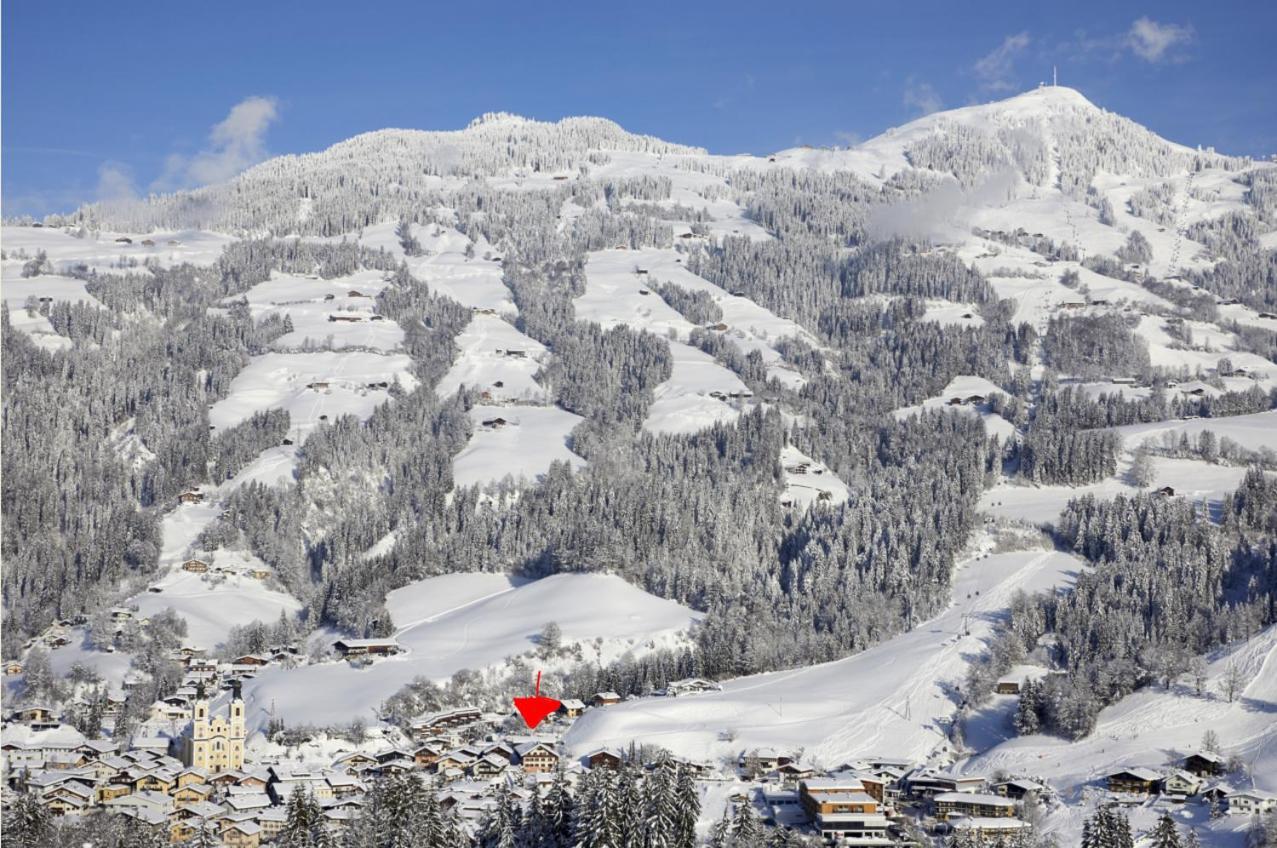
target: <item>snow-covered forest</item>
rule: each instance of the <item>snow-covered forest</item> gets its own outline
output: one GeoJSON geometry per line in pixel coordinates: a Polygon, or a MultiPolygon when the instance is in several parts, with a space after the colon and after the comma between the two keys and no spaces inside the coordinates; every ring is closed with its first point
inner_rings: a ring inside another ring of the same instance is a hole
{"type": "MultiPolygon", "coordinates": [[[[1027,681],[1007,722],[1023,737],[1084,740],[1127,695],[1205,677],[1206,658],[1277,627],[1277,222],[1274,165],[1177,146],[1065,89],[1044,88],[1003,102],[930,116],[846,151],[796,149],[765,157],[720,157],[583,117],[548,123],[492,113],[455,132],[376,131],[313,154],[273,158],[220,185],[130,202],[98,204],[3,230],[3,657],[27,666],[5,691],[20,703],[79,701],[76,722],[97,733],[146,732],[148,710],[185,684],[184,644],[231,659],[300,644],[279,675],[337,667],[333,639],[399,639],[453,609],[404,609],[405,592],[447,575],[483,574],[533,582],[565,575],[611,575],[694,616],[680,635],[608,645],[609,633],[579,634],[546,674],[562,699],[608,691],[641,701],[688,677],[721,681],[832,662],[909,637],[961,603],[958,578],[990,556],[1049,547],[1080,563],[1068,583],[1032,584],[988,611],[989,637],[931,675],[944,718],[919,733],[976,722],[1005,675],[1030,664],[1048,676],[1027,681]],[[101,712],[127,674],[135,677],[110,721],[101,712]]],[[[361,814],[417,841],[393,841],[353,825],[348,845],[692,846],[700,811],[676,804],[694,778],[663,758],[522,799],[500,794],[480,825],[463,828],[414,777],[378,783],[361,814]]],[[[378,718],[402,731],[417,714],[477,703],[507,710],[528,658],[505,655],[455,681],[385,673],[378,718]]],[[[798,835],[764,825],[744,803],[708,833],[712,845],[797,845],[798,835]]],[[[245,682],[252,711],[270,735],[326,723],[308,715],[277,716],[267,673],[245,682]]],[[[1072,844],[1086,815],[1058,815],[1014,845],[1072,844]]],[[[315,808],[289,803],[287,846],[320,845],[315,808]]],[[[957,767],[972,754],[959,731],[927,752],[932,764],[957,767]]],[[[888,752],[838,747],[832,727],[811,739],[832,762],[888,752]]],[[[70,839],[28,808],[30,846],[70,839]]]]}

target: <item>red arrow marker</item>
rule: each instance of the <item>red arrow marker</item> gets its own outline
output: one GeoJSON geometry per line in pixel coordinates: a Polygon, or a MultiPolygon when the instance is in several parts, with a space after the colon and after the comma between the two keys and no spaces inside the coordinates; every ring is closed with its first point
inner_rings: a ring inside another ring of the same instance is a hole
{"type": "Polygon", "coordinates": [[[535,728],[540,722],[560,708],[561,702],[555,699],[539,696],[541,672],[538,671],[536,681],[535,697],[514,698],[514,705],[523,718],[530,729],[535,728]]]}

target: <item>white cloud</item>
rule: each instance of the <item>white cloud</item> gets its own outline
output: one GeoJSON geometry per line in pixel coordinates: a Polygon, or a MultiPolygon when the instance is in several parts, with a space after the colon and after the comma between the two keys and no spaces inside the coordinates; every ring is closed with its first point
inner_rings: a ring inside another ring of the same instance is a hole
{"type": "Polygon", "coordinates": [[[1172,48],[1192,42],[1194,34],[1191,26],[1157,22],[1147,17],[1141,17],[1132,24],[1126,39],[1127,46],[1140,58],[1153,63],[1176,58],[1172,48]]]}
{"type": "Polygon", "coordinates": [[[982,86],[989,91],[1006,91],[1015,89],[1013,62],[1027,48],[1031,40],[1027,32],[1020,33],[1006,36],[1001,44],[976,62],[973,69],[975,73],[982,81],[982,86]]]}
{"type": "Polygon", "coordinates": [[[211,129],[207,147],[190,157],[175,153],[167,156],[163,173],[151,186],[152,190],[166,191],[226,181],[248,167],[266,158],[265,133],[278,117],[277,103],[274,98],[254,96],[245,99],[232,108],[225,119],[211,129]]]}
{"type": "Polygon", "coordinates": [[[903,96],[903,104],[923,115],[931,114],[944,107],[940,97],[932,85],[924,81],[917,81],[911,77],[907,80],[903,96]]]}
{"type": "Polygon", "coordinates": [[[98,182],[95,195],[97,201],[104,203],[118,203],[130,201],[136,199],[137,194],[131,173],[126,166],[112,162],[105,162],[98,168],[98,182]]]}

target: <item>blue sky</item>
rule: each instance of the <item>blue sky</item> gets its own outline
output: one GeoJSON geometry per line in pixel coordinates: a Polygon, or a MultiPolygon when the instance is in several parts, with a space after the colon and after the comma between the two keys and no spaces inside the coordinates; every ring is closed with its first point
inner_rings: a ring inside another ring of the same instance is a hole
{"type": "Polygon", "coordinates": [[[579,3],[381,3],[377,2],[63,3],[11,0],[3,4],[3,195],[5,215],[59,212],[96,197],[179,188],[222,177],[268,155],[316,150],[359,132],[386,127],[456,129],[481,112],[504,110],[544,119],[587,113],[610,117],[627,128],[723,152],[767,152],[801,143],[846,145],[931,110],[996,99],[1035,85],[1058,64],[1062,83],[1174,140],[1257,157],[1277,152],[1277,2],[1245,2],[961,2],[579,3]]]}

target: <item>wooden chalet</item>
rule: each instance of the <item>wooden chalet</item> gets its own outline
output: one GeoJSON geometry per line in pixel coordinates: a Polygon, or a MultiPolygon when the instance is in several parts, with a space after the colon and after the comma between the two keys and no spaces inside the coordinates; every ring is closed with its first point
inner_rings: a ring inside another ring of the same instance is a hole
{"type": "Polygon", "coordinates": [[[614,705],[621,702],[621,696],[617,693],[610,691],[597,693],[592,700],[594,706],[599,707],[614,705]]]}
{"type": "Polygon", "coordinates": [[[603,768],[609,768],[615,770],[619,770],[623,762],[620,754],[616,751],[609,749],[601,748],[593,751],[586,755],[586,761],[590,769],[603,768]]]}
{"type": "Polygon", "coordinates": [[[1224,771],[1226,763],[1224,758],[1217,753],[1206,751],[1190,753],[1184,759],[1182,765],[1184,770],[1201,777],[1221,775],[1224,771]]]}
{"type": "Polygon", "coordinates": [[[517,747],[516,751],[524,772],[530,774],[554,771],[558,765],[560,757],[553,744],[546,742],[531,742],[517,747]]]}
{"type": "Polygon", "coordinates": [[[387,656],[396,654],[401,651],[401,646],[393,639],[343,639],[333,642],[333,646],[344,658],[366,656],[387,656]]]}
{"type": "Polygon", "coordinates": [[[182,504],[198,504],[203,502],[204,498],[203,494],[194,490],[187,490],[178,495],[178,501],[182,504]]]}
{"type": "Polygon", "coordinates": [[[1132,768],[1117,771],[1107,775],[1105,779],[1107,788],[1111,792],[1150,795],[1156,794],[1161,780],[1161,775],[1151,769],[1143,768],[1132,768]]]}
{"type": "Polygon", "coordinates": [[[1039,795],[1045,789],[1042,785],[1033,781],[1024,779],[1007,779],[994,784],[993,791],[998,795],[1015,800],[1021,800],[1027,797],[1039,795]]]}
{"type": "Polygon", "coordinates": [[[183,570],[194,573],[207,573],[209,569],[209,564],[203,560],[197,559],[190,559],[183,562],[181,566],[183,570]]]}

